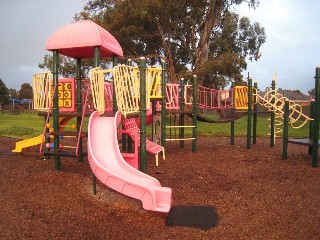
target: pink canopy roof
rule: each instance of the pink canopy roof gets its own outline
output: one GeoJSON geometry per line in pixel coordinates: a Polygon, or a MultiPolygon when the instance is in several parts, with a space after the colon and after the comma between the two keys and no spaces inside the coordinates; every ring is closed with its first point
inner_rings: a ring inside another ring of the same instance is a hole
{"type": "Polygon", "coordinates": [[[100,46],[100,57],[104,57],[123,56],[123,52],[121,47],[117,40],[106,30],[100,26],[90,20],[80,20],[80,21],[66,25],[55,31],[48,39],[46,43],[46,50],[58,50],[60,54],[70,57],[77,58],[93,58],[94,54],[94,47],[100,46]]]}

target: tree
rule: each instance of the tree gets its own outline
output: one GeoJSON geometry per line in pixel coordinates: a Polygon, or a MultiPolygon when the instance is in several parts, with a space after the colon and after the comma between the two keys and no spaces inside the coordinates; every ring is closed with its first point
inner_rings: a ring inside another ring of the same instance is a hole
{"type": "Polygon", "coordinates": [[[32,99],[33,97],[33,91],[32,86],[28,83],[24,83],[21,85],[21,89],[19,90],[18,97],[20,99],[32,99]]]}
{"type": "Polygon", "coordinates": [[[10,99],[11,98],[18,98],[18,94],[19,94],[17,90],[12,88],[11,87],[8,91],[10,99]]]}
{"type": "Polygon", "coordinates": [[[264,29],[257,23],[251,24],[248,18],[240,18],[233,10],[235,6],[245,3],[254,8],[258,6],[260,0],[176,0],[172,1],[158,0],[89,0],[82,10],[74,19],[91,19],[108,30],[118,40],[124,51],[126,57],[134,58],[142,56],[150,56],[150,65],[159,62],[161,58],[167,59],[168,67],[168,74],[171,82],[175,82],[179,77],[188,77],[197,74],[200,83],[206,86],[224,87],[232,79],[241,82],[241,72],[247,68],[246,60],[248,57],[256,61],[261,57],[260,48],[266,39],[264,29]]]}
{"type": "MultiPolygon", "coordinates": [[[[59,55],[59,65],[58,69],[59,75],[64,77],[69,78],[75,77],[76,71],[76,60],[65,56],[59,55]]],[[[47,69],[51,71],[52,71],[53,62],[52,57],[46,53],[43,59],[43,62],[38,64],[39,69],[47,69]]],[[[82,62],[82,67],[81,71],[82,76],[87,76],[88,73],[90,69],[93,65],[93,60],[91,59],[83,59],[82,62]]],[[[102,60],[101,63],[102,67],[106,67],[110,62],[111,61],[106,60],[102,60]]]]}
{"type": "Polygon", "coordinates": [[[9,94],[8,89],[5,84],[2,80],[1,78],[0,81],[0,104],[7,103],[9,102],[9,94]]]}

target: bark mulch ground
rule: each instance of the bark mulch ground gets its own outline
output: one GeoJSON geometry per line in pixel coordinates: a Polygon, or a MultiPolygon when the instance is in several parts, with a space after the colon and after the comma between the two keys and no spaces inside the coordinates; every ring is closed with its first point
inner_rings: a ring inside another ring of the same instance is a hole
{"type": "Polygon", "coordinates": [[[205,227],[172,226],[167,220],[168,214],[152,212],[143,210],[140,201],[134,200],[109,189],[98,182],[96,195],[92,195],[92,173],[86,158],[83,163],[67,158],[62,158],[60,171],[54,170],[53,159],[46,159],[38,153],[38,147],[34,147],[24,154],[10,154],[17,139],[0,137],[0,239],[208,239],[320,239],[320,168],[311,168],[311,157],[307,155],[308,148],[297,145],[289,145],[288,160],[281,160],[282,139],[277,139],[275,148],[269,148],[269,138],[259,138],[257,144],[247,151],[245,138],[236,138],[234,147],[229,145],[229,139],[220,137],[198,138],[196,154],[191,152],[191,143],[186,143],[184,149],[179,148],[179,142],[169,143],[166,149],[166,161],[161,160],[157,169],[153,155],[148,155],[147,173],[159,180],[162,185],[173,189],[173,210],[177,211],[193,207],[215,210],[214,225],[205,227]],[[157,170],[163,174],[156,174],[157,170]]]}

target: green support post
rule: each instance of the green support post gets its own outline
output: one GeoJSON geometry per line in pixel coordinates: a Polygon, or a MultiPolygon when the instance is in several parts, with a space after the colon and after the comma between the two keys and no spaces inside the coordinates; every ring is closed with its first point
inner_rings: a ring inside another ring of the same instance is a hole
{"type": "Polygon", "coordinates": [[[252,117],[252,80],[249,76],[249,73],[248,75],[248,111],[247,128],[247,149],[251,149],[251,127],[252,117]]]}
{"type": "MultiPolygon", "coordinates": [[[[257,106],[256,101],[257,103],[257,97],[255,93],[253,96],[253,105],[254,103],[253,108],[253,142],[251,143],[256,144],[257,140],[257,106]]],[[[254,86],[255,92],[257,88],[257,83],[255,81],[254,86]]]]}
{"type": "MultiPolygon", "coordinates": [[[[76,109],[78,114],[82,113],[82,107],[83,109],[82,102],[81,91],[82,87],[81,74],[81,59],[78,58],[77,60],[76,71],[76,82],[77,86],[76,99],[76,109]]],[[[78,157],[78,161],[81,162],[83,161],[83,152],[82,137],[80,137],[79,144],[79,148],[78,152],[79,156],[78,157]]],[[[82,117],[77,116],[77,132],[79,132],[83,129],[80,129],[82,117]]]]}
{"type": "Polygon", "coordinates": [[[161,80],[161,91],[162,95],[161,108],[161,144],[164,148],[166,145],[166,82],[167,66],[165,61],[162,61],[161,64],[162,69],[161,80]]]}
{"type": "Polygon", "coordinates": [[[144,57],[141,57],[139,62],[140,82],[140,170],[144,173],[146,173],[146,61],[144,57]]]}
{"type": "Polygon", "coordinates": [[[288,140],[288,134],[289,116],[289,102],[287,99],[285,102],[284,109],[284,113],[283,130],[283,144],[282,159],[287,159],[288,140]]]}
{"type": "MultiPolygon", "coordinates": [[[[184,139],[185,134],[184,127],[183,127],[185,123],[184,122],[184,115],[183,113],[185,109],[184,96],[185,89],[185,85],[184,78],[181,78],[180,87],[180,111],[181,111],[179,121],[180,126],[179,131],[179,137],[180,139],[184,139]]],[[[180,148],[184,148],[184,140],[180,140],[180,148]]]]}
{"type": "MultiPolygon", "coordinates": [[[[311,99],[310,106],[310,118],[314,119],[315,115],[315,103],[314,98],[312,101],[311,99]]],[[[309,126],[309,139],[312,139],[314,130],[314,121],[310,121],[309,126]]],[[[312,155],[312,146],[309,146],[308,150],[308,154],[311,155],[312,155]]]]}
{"type": "Polygon", "coordinates": [[[312,146],[312,167],[317,167],[318,161],[319,138],[319,123],[320,105],[320,101],[319,97],[320,93],[320,67],[319,65],[316,69],[315,80],[315,102],[314,107],[315,111],[314,112],[314,123],[313,127],[314,129],[313,133],[312,146]]]}
{"type": "Polygon", "coordinates": [[[194,128],[193,129],[192,136],[194,139],[192,141],[192,152],[196,152],[197,148],[196,142],[197,138],[197,76],[195,75],[193,75],[193,97],[192,101],[193,111],[193,124],[194,128]]]}
{"type": "Polygon", "coordinates": [[[96,67],[100,67],[100,48],[101,47],[97,46],[95,47],[94,48],[94,68],[96,67]]]}
{"type": "MultiPolygon", "coordinates": [[[[53,54],[53,84],[55,88],[55,90],[53,98],[53,109],[52,113],[53,117],[53,124],[54,132],[58,132],[59,130],[59,114],[58,95],[58,91],[57,85],[59,84],[58,75],[58,68],[59,62],[58,51],[54,49],[53,54]]],[[[54,151],[58,150],[59,148],[59,136],[54,135],[54,151]]],[[[60,170],[60,156],[56,156],[54,157],[55,163],[55,168],[56,170],[60,170]]]]}
{"type": "MultiPolygon", "coordinates": [[[[100,47],[98,46],[97,45],[94,49],[94,66],[92,67],[96,68],[94,67],[99,67],[100,65],[100,47]]],[[[96,177],[93,173],[93,193],[95,196],[96,192],[96,177]]]]}
{"type": "MultiPolygon", "coordinates": [[[[271,117],[271,125],[270,142],[270,147],[274,147],[275,143],[275,116],[274,109],[272,106],[271,117]]],[[[276,87],[275,81],[275,77],[272,81],[271,87],[272,85],[272,95],[271,104],[274,104],[275,102],[275,97],[274,99],[276,87]]]]}
{"type": "MultiPolygon", "coordinates": [[[[123,133],[121,138],[122,144],[122,149],[125,153],[126,150],[128,150],[128,152],[132,152],[132,141],[130,137],[127,137],[127,134],[123,133]]],[[[127,60],[127,65],[130,66],[132,66],[132,60],[130,59],[127,60]]]]}
{"type": "MultiPolygon", "coordinates": [[[[116,96],[116,91],[113,91],[113,114],[115,114],[118,110],[116,96]]],[[[118,64],[118,59],[119,58],[115,57],[113,59],[113,67],[117,66],[118,64]]],[[[115,89],[114,86],[114,81],[113,84],[113,89],[115,89]]]]}
{"type": "MultiPolygon", "coordinates": [[[[234,145],[234,123],[236,122],[232,121],[231,120],[230,127],[230,145],[234,145]]],[[[232,79],[231,88],[232,89],[234,90],[235,88],[235,81],[233,80],[232,79]]],[[[233,105],[233,108],[231,110],[231,114],[234,114],[235,113],[235,109],[233,105]]],[[[234,105],[234,91],[233,93],[233,98],[232,100],[234,105]]]]}

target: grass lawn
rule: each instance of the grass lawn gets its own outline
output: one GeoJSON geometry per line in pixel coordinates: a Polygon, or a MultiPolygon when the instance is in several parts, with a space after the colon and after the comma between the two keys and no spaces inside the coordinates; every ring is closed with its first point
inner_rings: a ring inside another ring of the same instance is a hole
{"type": "MultiPolygon", "coordinates": [[[[43,130],[44,118],[37,115],[37,113],[15,114],[0,113],[0,135],[10,137],[24,139],[31,137],[37,136],[41,134],[43,130]]],[[[197,134],[200,136],[230,136],[230,123],[215,123],[217,124],[198,122],[197,134]]],[[[258,117],[257,126],[257,136],[267,136],[268,133],[270,133],[270,129],[268,126],[270,123],[266,117],[258,117]]],[[[247,136],[247,117],[245,116],[235,121],[235,136],[247,136]]],[[[295,129],[289,128],[289,137],[298,138],[304,138],[308,137],[309,128],[309,124],[306,124],[305,126],[299,129],[295,129]]],[[[191,128],[187,128],[185,131],[185,136],[187,137],[191,135],[191,128]]],[[[178,130],[172,130],[171,133],[178,135],[178,130]]],[[[190,124],[190,120],[186,116],[186,124],[190,124]]],[[[149,134],[152,128],[148,126],[147,130],[149,134]]],[[[88,119],[87,119],[84,125],[86,129],[88,119]]],[[[71,121],[67,124],[75,123],[75,121],[71,121]]],[[[206,115],[206,117],[211,117],[213,116],[206,115]]],[[[279,134],[281,138],[282,133],[279,134]]],[[[169,132],[167,129],[167,135],[169,132]]]]}

